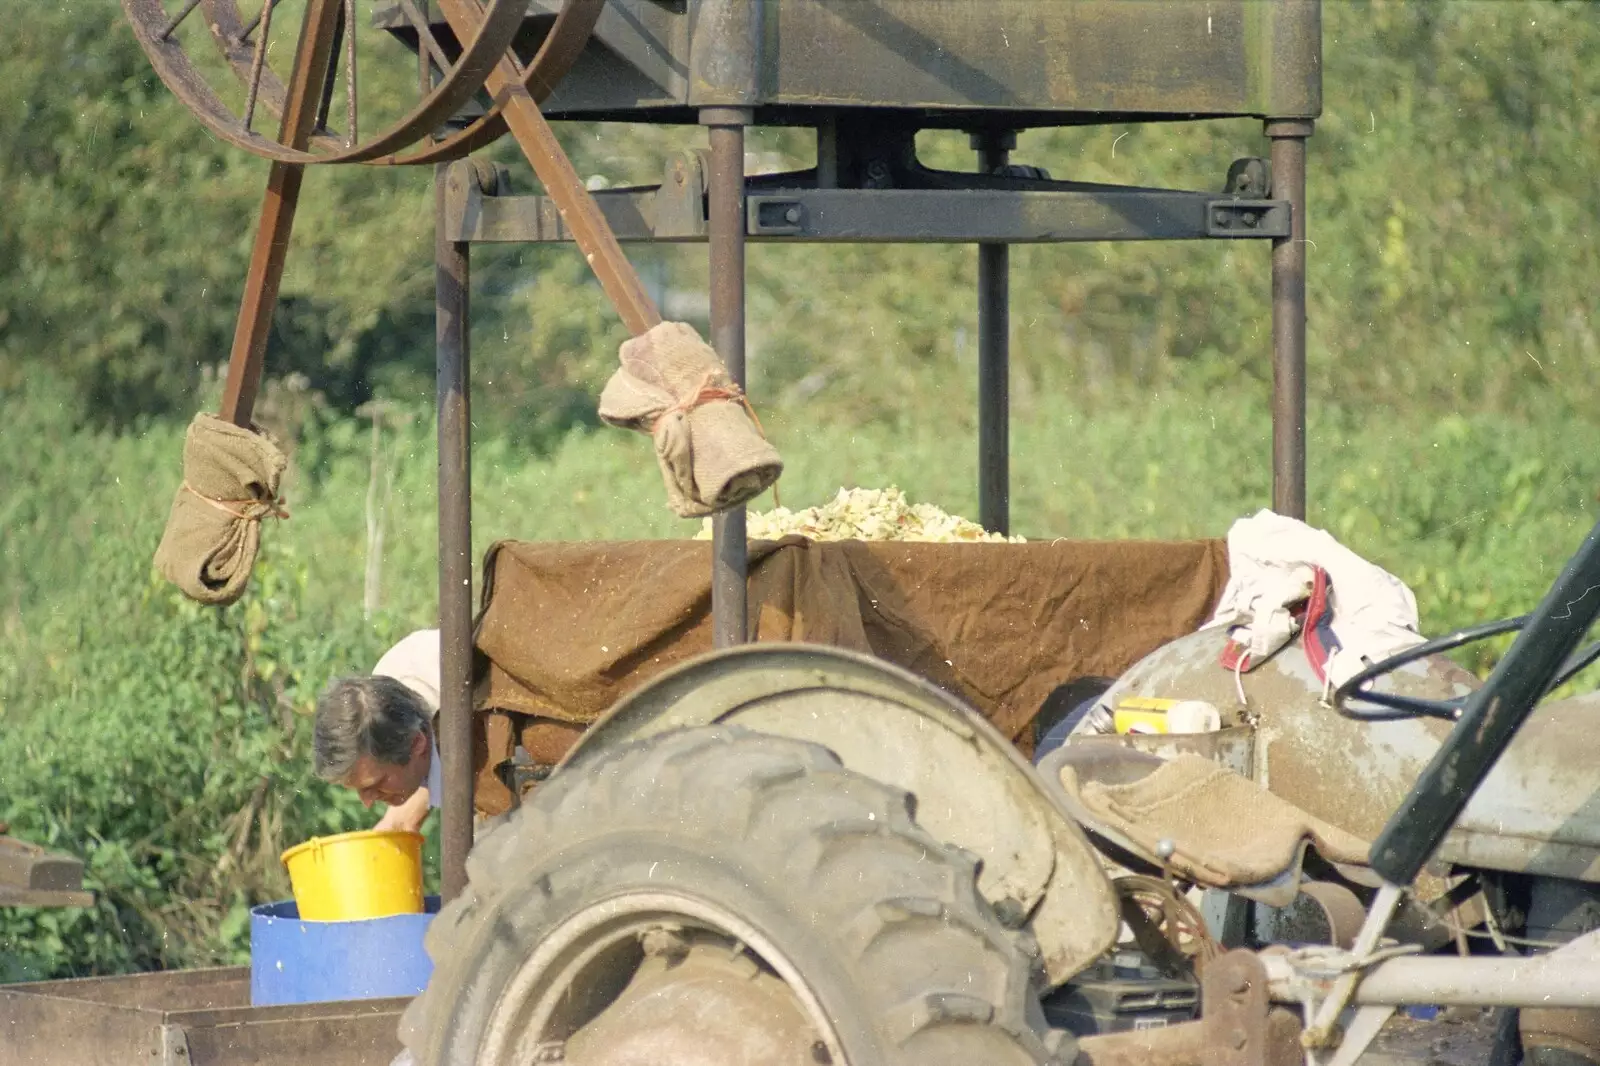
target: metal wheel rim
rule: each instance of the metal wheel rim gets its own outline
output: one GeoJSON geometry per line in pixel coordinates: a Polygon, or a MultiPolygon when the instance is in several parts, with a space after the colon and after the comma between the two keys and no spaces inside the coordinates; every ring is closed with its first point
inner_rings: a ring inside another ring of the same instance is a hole
{"type": "MultiPolygon", "coordinates": [[[[522,84],[536,103],[542,104],[576,62],[593,32],[606,0],[567,0],[537,52],[523,71],[522,84]]],[[[490,111],[442,142],[407,155],[375,159],[370,162],[393,165],[426,165],[455,160],[489,145],[508,132],[504,117],[504,99],[496,99],[490,111]]]]}
{"type": "MultiPolygon", "coordinates": [[[[161,80],[207,128],[222,139],[253,154],[283,163],[306,164],[350,163],[386,160],[431,133],[456,113],[481,88],[489,73],[507,54],[526,13],[527,0],[489,0],[475,34],[445,77],[413,110],[368,141],[326,153],[296,150],[260,133],[245,130],[238,116],[222,101],[174,38],[160,39],[156,28],[165,24],[169,17],[161,0],[122,0],[124,12],[140,45],[161,80]]],[[[232,68],[238,66],[227,52],[225,34],[238,32],[241,27],[235,0],[203,0],[213,39],[232,68]]],[[[283,83],[270,70],[262,72],[261,105],[267,112],[281,112],[284,94],[283,83]]],[[[312,140],[321,146],[340,143],[325,136],[312,140]]]]}
{"type": "Polygon", "coordinates": [[[709,932],[741,944],[780,976],[837,1066],[849,1066],[834,1028],[816,995],[791,961],[766,934],[719,906],[675,892],[633,892],[611,897],[578,911],[541,939],[536,951],[518,968],[493,1008],[475,1061],[496,1066],[537,1061],[536,1052],[551,1027],[565,993],[602,953],[624,941],[668,924],[709,932]]]}

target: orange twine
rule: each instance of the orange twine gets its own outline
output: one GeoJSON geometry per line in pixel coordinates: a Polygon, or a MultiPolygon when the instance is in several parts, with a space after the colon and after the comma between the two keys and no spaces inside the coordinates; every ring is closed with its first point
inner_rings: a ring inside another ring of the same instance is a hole
{"type": "Polygon", "coordinates": [[[279,499],[268,499],[220,500],[206,496],[195,489],[185,480],[181,488],[208,504],[238,520],[245,521],[258,521],[268,516],[287,520],[290,516],[279,499]]]}
{"type": "MultiPolygon", "coordinates": [[[[650,430],[653,434],[662,417],[675,413],[687,414],[694,409],[707,403],[721,401],[736,402],[744,408],[763,440],[768,439],[758,416],[741,387],[733,382],[723,385],[715,385],[716,371],[707,371],[695,391],[687,398],[666,409],[651,422],[650,430]]],[[[772,485],[775,506],[781,506],[777,484],[772,485]]]]}

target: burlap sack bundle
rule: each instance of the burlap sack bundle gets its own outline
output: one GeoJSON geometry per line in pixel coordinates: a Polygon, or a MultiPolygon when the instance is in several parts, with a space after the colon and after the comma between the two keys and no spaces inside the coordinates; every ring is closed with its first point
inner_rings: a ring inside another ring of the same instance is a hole
{"type": "Polygon", "coordinates": [[[191,598],[209,605],[227,605],[237,600],[246,588],[259,548],[261,519],[287,516],[278,499],[279,484],[287,463],[284,454],[267,435],[248,430],[203,412],[195,417],[186,435],[183,463],[184,482],[175,495],[167,526],[154,559],[158,571],[191,598]]]}
{"type": "Polygon", "coordinates": [[[621,345],[620,366],[602,393],[599,416],[610,424],[652,434],[671,509],[681,517],[701,517],[742,504],[771,486],[782,472],[782,459],[762,434],[747,401],[711,347],[687,323],[665,322],[621,345]]]}

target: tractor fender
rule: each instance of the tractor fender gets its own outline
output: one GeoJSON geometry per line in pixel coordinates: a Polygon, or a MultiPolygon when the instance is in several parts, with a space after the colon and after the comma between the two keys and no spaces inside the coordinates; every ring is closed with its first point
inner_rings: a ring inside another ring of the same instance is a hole
{"type": "Polygon", "coordinates": [[[1017,749],[966,702],[905,670],[867,655],[814,644],[757,644],[710,653],[674,667],[622,699],[588,729],[555,770],[556,775],[582,769],[626,743],[673,730],[722,724],[817,743],[832,751],[848,769],[909,791],[915,797],[917,822],[941,842],[961,847],[982,859],[977,888],[1005,923],[1028,928],[1038,941],[1049,985],[1060,985],[1112,947],[1121,924],[1115,898],[1097,852],[1017,749]]]}

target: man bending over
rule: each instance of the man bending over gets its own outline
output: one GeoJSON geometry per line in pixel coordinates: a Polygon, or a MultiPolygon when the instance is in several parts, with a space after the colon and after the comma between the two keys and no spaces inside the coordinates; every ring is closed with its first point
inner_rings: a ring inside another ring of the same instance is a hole
{"type": "Polygon", "coordinates": [[[438,709],[439,669],[439,635],[437,629],[411,633],[382,657],[369,676],[352,676],[335,680],[319,699],[315,714],[313,749],[316,776],[355,789],[367,807],[380,800],[389,806],[374,828],[419,831],[430,810],[439,806],[442,798],[441,762],[435,737],[434,717],[438,709]]]}

